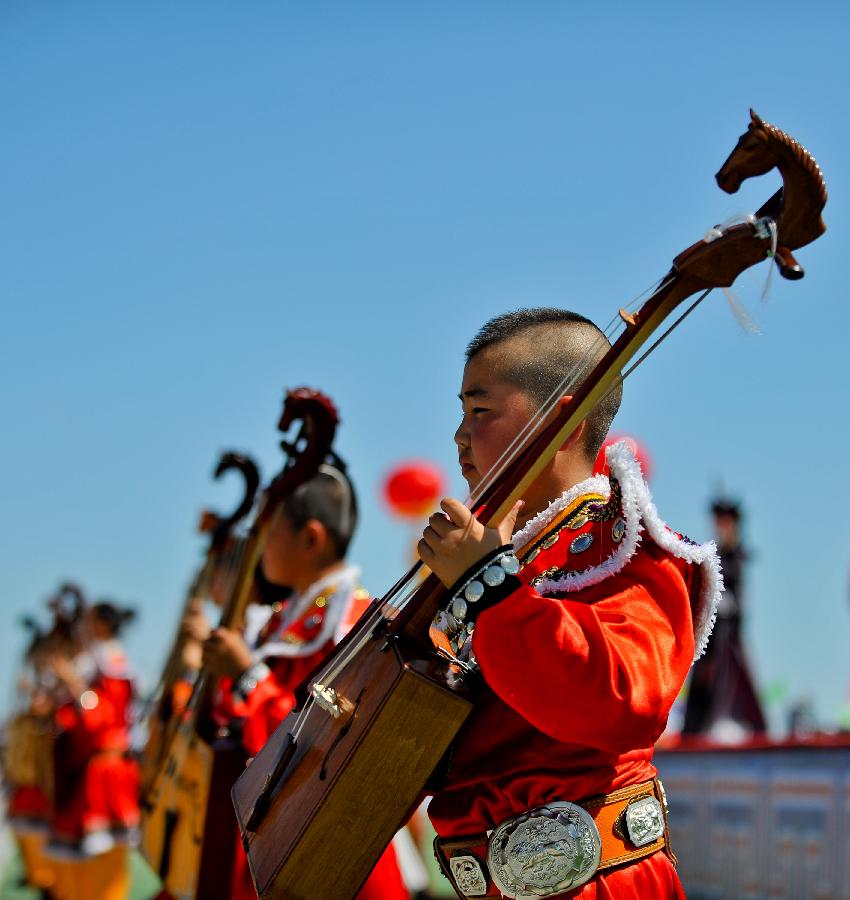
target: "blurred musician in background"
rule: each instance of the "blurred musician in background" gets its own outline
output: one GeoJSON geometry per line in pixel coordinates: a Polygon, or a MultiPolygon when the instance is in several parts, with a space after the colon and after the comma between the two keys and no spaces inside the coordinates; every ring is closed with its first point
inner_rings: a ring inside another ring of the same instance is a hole
{"type": "Polygon", "coordinates": [[[724,583],[724,589],[719,599],[716,623],[705,654],[693,666],[682,734],[687,735],[702,735],[724,742],[737,742],[766,731],[765,719],[755,690],[742,639],[744,572],[749,557],[741,539],[741,509],[737,503],[718,497],[711,506],[724,583]]]}

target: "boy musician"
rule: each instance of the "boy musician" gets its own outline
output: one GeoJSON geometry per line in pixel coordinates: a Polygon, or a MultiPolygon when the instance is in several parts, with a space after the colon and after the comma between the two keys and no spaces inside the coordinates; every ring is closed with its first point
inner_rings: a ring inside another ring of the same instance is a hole
{"type": "MultiPolygon", "coordinates": [[[[259,592],[272,601],[271,614],[251,647],[240,631],[216,628],[204,645],[204,661],[212,672],[228,679],[216,712],[221,723],[241,722],[242,741],[249,756],[254,756],[294,706],[294,690],[331,650],[344,632],[368,606],[369,594],[358,584],[359,571],[344,560],[356,526],[357,510],[354,489],[344,472],[334,465],[323,465],[318,475],[298,489],[283,502],[271,528],[258,574],[259,592]]],[[[359,894],[363,900],[406,900],[407,896],[393,850],[389,847],[359,894]]],[[[232,893],[232,898],[256,898],[246,859],[240,845],[232,893]]]]}
{"type": "MultiPolygon", "coordinates": [[[[695,545],[668,529],[658,516],[636,463],[623,444],[613,445],[606,457],[611,479],[592,474],[593,463],[621,400],[619,386],[578,427],[498,528],[484,528],[457,499],[445,499],[419,541],[420,557],[450,590],[448,606],[434,621],[454,654],[483,677],[483,694],[453,747],[443,782],[429,806],[440,864],[461,897],[683,898],[668,842],[665,800],[652,763],[653,748],[695,656],[704,651],[720,581],[714,545],[695,545]]],[[[461,391],[463,417],[455,436],[461,470],[473,490],[511,441],[568,374],[580,364],[583,377],[609,347],[597,326],[573,312],[534,308],[501,315],[487,323],[469,344],[461,391]]]]}

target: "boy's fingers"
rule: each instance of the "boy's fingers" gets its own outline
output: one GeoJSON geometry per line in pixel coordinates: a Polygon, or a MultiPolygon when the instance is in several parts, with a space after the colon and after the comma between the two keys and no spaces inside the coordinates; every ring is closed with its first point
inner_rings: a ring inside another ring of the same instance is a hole
{"type": "Polygon", "coordinates": [[[439,544],[440,536],[429,524],[424,531],[422,540],[424,541],[429,548],[431,548],[439,544]]]}
{"type": "Polygon", "coordinates": [[[424,538],[417,543],[417,551],[420,559],[427,564],[434,559],[435,554],[424,538]]]}
{"type": "Polygon", "coordinates": [[[429,528],[440,537],[444,537],[452,531],[456,527],[444,513],[440,512],[433,514],[429,519],[429,528]]]}
{"type": "Polygon", "coordinates": [[[462,528],[466,526],[472,517],[472,513],[458,500],[454,498],[446,498],[441,501],[440,506],[452,523],[457,526],[462,528]]]}

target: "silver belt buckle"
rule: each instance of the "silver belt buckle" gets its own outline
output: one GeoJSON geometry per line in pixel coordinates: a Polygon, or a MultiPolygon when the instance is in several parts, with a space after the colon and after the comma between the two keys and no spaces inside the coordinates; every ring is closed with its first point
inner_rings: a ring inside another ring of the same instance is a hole
{"type": "Polygon", "coordinates": [[[449,862],[451,871],[459,891],[467,897],[485,896],[487,892],[487,881],[480,864],[475,856],[464,856],[452,857],[449,862]]]}
{"type": "Polygon", "coordinates": [[[661,802],[652,795],[641,797],[631,801],[626,808],[624,815],[626,827],[630,841],[639,848],[654,842],[664,835],[665,830],[664,813],[661,802]]]}
{"type": "Polygon", "coordinates": [[[504,896],[520,900],[549,897],[582,885],[596,874],[601,858],[602,841],[597,826],[586,810],[572,802],[552,802],[504,821],[491,834],[488,847],[487,862],[492,880],[504,896]]]}

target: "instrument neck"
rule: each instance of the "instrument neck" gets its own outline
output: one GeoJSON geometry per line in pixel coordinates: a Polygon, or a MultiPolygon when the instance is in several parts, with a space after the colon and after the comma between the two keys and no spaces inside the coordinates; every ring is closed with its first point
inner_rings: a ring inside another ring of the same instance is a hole
{"type": "MultiPolygon", "coordinates": [[[[245,611],[251,599],[254,585],[254,574],[260,562],[274,511],[266,499],[258,513],[244,542],[237,572],[227,601],[224,607],[217,627],[240,630],[244,627],[245,611]]],[[[196,722],[201,723],[208,719],[219,685],[219,677],[212,674],[207,668],[203,666],[196,683],[194,694],[196,698],[196,722]]]]}

